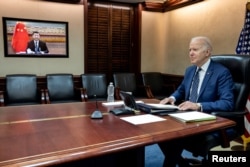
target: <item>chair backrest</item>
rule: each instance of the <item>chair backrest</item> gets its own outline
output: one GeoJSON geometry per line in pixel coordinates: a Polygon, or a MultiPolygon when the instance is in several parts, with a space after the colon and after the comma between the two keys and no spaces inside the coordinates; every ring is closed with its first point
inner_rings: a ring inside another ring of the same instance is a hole
{"type": "Polygon", "coordinates": [[[163,94],[163,90],[164,80],[162,74],[159,72],[143,72],[142,74],[141,72],[143,82],[143,86],[144,85],[150,86],[152,93],[155,95],[163,94]]]}
{"type": "Polygon", "coordinates": [[[106,75],[104,74],[83,74],[81,75],[82,85],[84,89],[85,87],[88,97],[88,99],[93,99],[95,94],[96,96],[96,98],[107,98],[107,82],[106,75]]]}
{"type": "Polygon", "coordinates": [[[63,73],[59,74],[48,74],[46,75],[47,83],[47,87],[49,94],[50,101],[52,102],[61,101],[59,102],[73,101],[75,100],[74,85],[73,76],[72,74],[68,74],[63,73]]]}
{"type": "Polygon", "coordinates": [[[228,54],[224,54],[222,55],[214,55],[210,58],[214,61],[220,63],[229,69],[231,73],[234,83],[235,105],[235,110],[241,110],[241,111],[245,109],[246,104],[250,89],[250,55],[246,55],[228,54]]]}
{"type": "Polygon", "coordinates": [[[121,91],[130,92],[135,93],[136,91],[136,86],[137,88],[136,81],[136,77],[134,73],[114,73],[113,75],[114,81],[114,85],[115,87],[119,87],[121,91]]]}
{"type": "Polygon", "coordinates": [[[16,105],[21,104],[19,105],[30,104],[35,104],[40,103],[37,86],[37,80],[36,75],[30,74],[15,74],[11,75],[6,75],[6,97],[5,102],[6,100],[6,105],[16,105]]]}

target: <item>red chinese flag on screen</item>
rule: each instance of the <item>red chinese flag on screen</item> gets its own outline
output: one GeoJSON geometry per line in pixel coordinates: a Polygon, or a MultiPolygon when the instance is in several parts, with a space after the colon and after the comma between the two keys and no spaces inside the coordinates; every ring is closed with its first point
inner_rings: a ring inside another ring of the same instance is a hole
{"type": "Polygon", "coordinates": [[[27,44],[28,40],[29,42],[29,38],[28,34],[27,29],[24,23],[20,22],[17,22],[13,31],[12,44],[11,42],[12,46],[12,47],[15,53],[24,52],[26,52],[27,44]]]}
{"type": "Polygon", "coordinates": [[[245,131],[244,135],[246,138],[250,138],[250,94],[247,101],[246,108],[247,114],[245,116],[244,121],[245,127],[245,131]]]}

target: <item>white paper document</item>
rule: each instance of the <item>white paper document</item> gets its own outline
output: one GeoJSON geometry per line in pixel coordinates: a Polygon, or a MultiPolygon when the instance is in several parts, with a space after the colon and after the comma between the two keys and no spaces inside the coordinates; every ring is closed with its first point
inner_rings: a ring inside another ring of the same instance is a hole
{"type": "Polygon", "coordinates": [[[149,123],[163,121],[167,119],[161,118],[161,117],[149,114],[144,114],[146,115],[139,115],[133,116],[123,117],[119,118],[121,119],[128,122],[133,124],[136,125],[149,123]]]}
{"type": "Polygon", "coordinates": [[[170,117],[173,117],[181,121],[186,122],[195,122],[202,121],[215,120],[216,118],[216,116],[210,114],[204,113],[197,111],[192,111],[188,112],[179,113],[181,112],[178,113],[168,114],[170,117]]]}
{"type": "MultiPolygon", "coordinates": [[[[114,102],[103,102],[102,105],[107,106],[121,106],[125,103],[122,101],[116,101],[114,102]]],[[[136,103],[145,103],[142,101],[136,101],[136,103]]]]}

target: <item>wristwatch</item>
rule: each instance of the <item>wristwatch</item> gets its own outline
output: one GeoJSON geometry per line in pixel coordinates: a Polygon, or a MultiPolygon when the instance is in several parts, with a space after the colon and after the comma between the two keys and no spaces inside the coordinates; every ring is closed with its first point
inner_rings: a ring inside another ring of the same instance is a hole
{"type": "Polygon", "coordinates": [[[201,103],[197,103],[198,109],[197,108],[198,111],[202,111],[202,107],[201,103]]]}

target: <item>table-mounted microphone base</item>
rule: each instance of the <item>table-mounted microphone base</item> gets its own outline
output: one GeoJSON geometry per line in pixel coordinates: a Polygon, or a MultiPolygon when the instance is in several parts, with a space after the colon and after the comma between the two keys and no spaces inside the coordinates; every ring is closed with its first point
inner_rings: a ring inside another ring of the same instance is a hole
{"type": "Polygon", "coordinates": [[[98,110],[98,106],[97,102],[96,95],[94,95],[96,102],[96,109],[91,115],[91,119],[102,119],[103,117],[103,116],[102,112],[98,110]]]}

